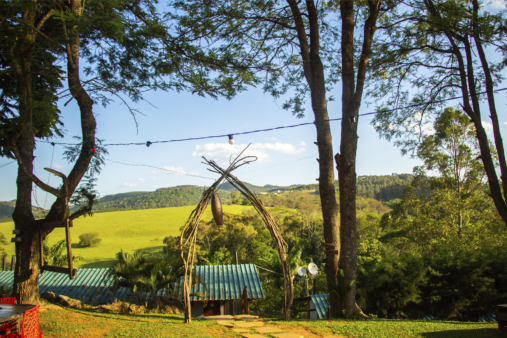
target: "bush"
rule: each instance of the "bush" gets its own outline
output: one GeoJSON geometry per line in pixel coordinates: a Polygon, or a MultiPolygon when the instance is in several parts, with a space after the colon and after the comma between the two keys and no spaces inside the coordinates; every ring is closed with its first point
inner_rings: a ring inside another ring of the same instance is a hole
{"type": "Polygon", "coordinates": [[[79,242],[79,246],[84,247],[88,247],[95,246],[101,242],[101,240],[98,236],[100,235],[97,233],[86,233],[79,236],[80,241],[79,242]]]}

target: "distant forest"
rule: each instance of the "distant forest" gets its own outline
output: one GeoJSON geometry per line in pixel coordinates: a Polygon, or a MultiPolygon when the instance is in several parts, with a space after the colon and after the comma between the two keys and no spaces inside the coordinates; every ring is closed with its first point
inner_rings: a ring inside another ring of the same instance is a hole
{"type": "MultiPolygon", "coordinates": [[[[15,206],[15,200],[11,201],[0,201],[0,222],[7,222],[12,221],[12,213],[14,212],[15,206]]],[[[43,209],[34,206],[32,207],[33,213],[36,218],[43,217],[44,214],[43,209]]]]}
{"type": "MultiPolygon", "coordinates": [[[[93,208],[94,212],[118,211],[148,209],[162,208],[195,205],[200,201],[204,188],[199,186],[188,185],[166,188],[160,188],[153,192],[131,192],[104,196],[96,201],[93,208]]],[[[413,178],[412,174],[395,174],[379,176],[358,176],[357,181],[357,197],[372,198],[382,202],[387,202],[391,200],[401,198],[403,189],[411,184],[413,178]]],[[[318,194],[318,184],[314,184],[282,186],[272,185],[258,186],[244,182],[246,186],[252,191],[257,193],[261,192],[274,193],[281,191],[306,191],[311,193],[318,194]]],[[[0,222],[12,221],[11,215],[14,209],[14,201],[0,203],[0,222]]],[[[233,203],[231,193],[237,190],[227,182],[222,185],[219,194],[223,203],[228,204],[233,203]]],[[[42,210],[34,207],[36,217],[42,216],[42,210]]],[[[77,210],[77,205],[70,210],[77,210]]],[[[338,180],[335,185],[338,191],[338,180]]]]}

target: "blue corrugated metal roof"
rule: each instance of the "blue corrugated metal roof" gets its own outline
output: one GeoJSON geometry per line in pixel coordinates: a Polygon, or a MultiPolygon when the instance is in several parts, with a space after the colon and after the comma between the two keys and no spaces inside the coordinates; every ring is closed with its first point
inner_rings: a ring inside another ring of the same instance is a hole
{"type": "Polygon", "coordinates": [[[317,294],[315,295],[310,295],[312,301],[314,305],[319,319],[324,319],[328,317],[328,311],[327,309],[329,305],[329,294],[317,294]]]}
{"type": "MultiPolygon", "coordinates": [[[[236,265],[194,266],[194,273],[205,283],[206,290],[202,284],[193,285],[191,292],[204,292],[207,300],[216,300],[239,299],[242,297],[242,293],[245,286],[247,286],[248,298],[263,298],[264,294],[255,264],[240,264],[236,265]]],[[[200,300],[200,298],[193,296],[190,300],[200,300]]]]}
{"type": "MultiPolygon", "coordinates": [[[[256,267],[252,264],[240,264],[238,265],[195,266],[194,271],[206,284],[206,292],[201,284],[192,286],[192,292],[202,292],[206,294],[206,300],[240,299],[244,288],[247,287],[249,298],[263,298],[264,294],[256,267]]],[[[72,280],[65,274],[47,271],[39,277],[39,293],[53,292],[55,296],[64,295],[73,299],[77,299],[83,302],[88,302],[97,297],[100,303],[108,303],[115,299],[123,299],[127,297],[128,288],[121,288],[112,294],[104,281],[109,269],[105,268],[100,269],[82,268],[77,270],[77,277],[72,280]]],[[[12,287],[14,275],[14,271],[0,271],[0,285],[5,285],[12,287]]],[[[156,295],[163,296],[165,291],[161,289],[156,295]]],[[[191,300],[200,300],[200,297],[193,296],[191,300]]]]}
{"type": "MultiPolygon", "coordinates": [[[[39,276],[39,293],[52,292],[57,296],[62,295],[85,302],[90,302],[92,299],[97,297],[101,303],[107,303],[111,302],[110,295],[113,298],[122,298],[121,295],[126,293],[127,289],[121,289],[113,294],[107,294],[109,289],[104,282],[104,277],[106,277],[108,272],[108,268],[97,269],[83,268],[77,270],[77,276],[71,281],[68,275],[49,271],[44,272],[44,274],[39,276]]],[[[14,275],[14,271],[0,271],[0,285],[5,285],[12,287],[14,275]]]]}

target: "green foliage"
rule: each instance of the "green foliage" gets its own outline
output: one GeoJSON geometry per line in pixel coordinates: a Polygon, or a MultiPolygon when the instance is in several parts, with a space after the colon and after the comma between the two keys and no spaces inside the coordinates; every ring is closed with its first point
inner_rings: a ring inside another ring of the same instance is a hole
{"type": "MultiPolygon", "coordinates": [[[[119,211],[122,210],[136,210],[175,207],[193,205],[197,205],[202,197],[202,187],[185,185],[175,187],[158,189],[154,192],[136,192],[114,195],[109,195],[95,201],[93,207],[93,212],[119,211]]],[[[228,200],[229,192],[220,192],[219,194],[225,204],[228,200]]],[[[72,211],[77,210],[78,207],[73,207],[72,211]]]]}
{"type": "MultiPolygon", "coordinates": [[[[11,201],[0,201],[0,222],[7,222],[12,221],[12,213],[14,212],[15,204],[15,200],[11,201]]],[[[45,213],[45,210],[35,206],[32,206],[32,211],[35,218],[40,218],[44,217],[45,213]]]]}
{"type": "Polygon", "coordinates": [[[369,176],[358,176],[356,183],[358,197],[363,197],[375,199],[379,201],[385,202],[401,197],[403,189],[410,185],[413,178],[413,176],[409,174],[395,174],[391,175],[383,175],[377,176],[373,175],[369,176]]]}
{"type": "MultiPolygon", "coordinates": [[[[43,242],[44,260],[45,264],[54,266],[67,267],[68,265],[68,259],[66,254],[66,241],[64,240],[59,241],[55,244],[51,246],[48,244],[48,240],[49,236],[47,236],[43,242]]],[[[73,255],[73,262],[75,263],[83,259],[83,256],[73,255]]]]}
{"type": "Polygon", "coordinates": [[[346,294],[351,290],[355,280],[350,281],[348,284],[345,281],[344,273],[342,269],[339,269],[336,276],[332,276],[325,268],[324,270],[329,281],[332,283],[333,287],[333,292],[337,295],[341,302],[342,301],[344,300],[346,294]]]}
{"type": "Polygon", "coordinates": [[[447,108],[434,122],[435,134],[424,136],[417,153],[425,165],[415,169],[416,175],[411,187],[406,188],[401,199],[391,204],[391,212],[361,228],[360,234],[361,242],[358,247],[358,303],[366,312],[389,318],[422,318],[476,320],[492,319],[495,305],[507,301],[507,290],[505,269],[507,249],[505,242],[507,238],[500,219],[484,185],[484,170],[477,158],[477,141],[468,121],[461,112],[447,108]],[[424,170],[432,170],[438,175],[428,177],[424,170]],[[427,194],[418,194],[417,190],[422,187],[426,189],[427,194]]]}
{"type": "MultiPolygon", "coordinates": [[[[122,251],[116,254],[116,261],[109,271],[107,279],[109,285],[113,290],[117,290],[122,287],[128,288],[132,293],[134,300],[143,302],[144,298],[143,293],[148,293],[153,296],[160,290],[165,290],[165,296],[179,300],[183,293],[183,289],[181,281],[182,275],[182,266],[180,258],[176,255],[159,253],[153,254],[140,251],[128,256],[122,251]]],[[[199,277],[194,274],[192,274],[192,284],[203,284],[199,277]]],[[[194,296],[204,297],[203,293],[197,293],[194,296]]]]}
{"type": "Polygon", "coordinates": [[[85,233],[79,236],[79,241],[78,245],[82,247],[90,247],[98,245],[102,240],[103,239],[99,238],[99,234],[95,232],[93,233],[85,233]]]}

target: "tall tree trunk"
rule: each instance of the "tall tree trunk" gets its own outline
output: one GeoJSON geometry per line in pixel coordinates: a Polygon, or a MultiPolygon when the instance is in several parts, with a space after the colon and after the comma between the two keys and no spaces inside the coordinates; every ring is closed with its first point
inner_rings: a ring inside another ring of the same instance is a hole
{"type": "MultiPolygon", "coordinates": [[[[344,281],[346,285],[356,280],[357,270],[357,241],[356,218],[356,159],[358,134],[357,136],[358,115],[365,82],[366,70],[374,34],[376,30],[376,23],[381,0],[368,0],[369,15],[364,24],[363,41],[360,59],[357,68],[357,80],[356,80],[354,56],[354,39],[355,17],[354,2],[346,0],[340,0],[340,9],[342,24],[342,39],[341,43],[342,61],[342,112],[340,153],[334,156],[337,164],[340,196],[340,213],[341,229],[340,238],[341,242],[340,267],[344,273],[344,281]]],[[[343,302],[343,306],[347,316],[359,311],[355,303],[356,289],[356,282],[354,282],[351,289],[346,293],[343,302]]]]}
{"type": "MultiPolygon", "coordinates": [[[[317,134],[317,144],[319,155],[319,187],[323,219],[324,237],[326,248],[326,269],[330,276],[337,276],[340,246],[340,238],[338,214],[339,211],[334,186],[334,168],[332,139],[327,108],[324,69],[320,56],[319,25],[317,11],[313,0],[306,1],[310,31],[310,42],[308,42],[307,34],[303,20],[296,1],[288,0],[289,5],[294,16],[303,63],[304,74],[311,90],[311,101],[314,114],[317,134]]],[[[341,314],[341,305],[339,299],[333,290],[333,282],[328,279],[328,288],[330,297],[331,315],[335,317],[341,314]]]]}
{"type": "MultiPolygon", "coordinates": [[[[33,173],[34,132],[32,126],[33,115],[32,98],[31,54],[35,36],[34,32],[27,28],[19,40],[18,45],[14,47],[11,57],[14,63],[13,68],[16,74],[19,107],[18,112],[23,124],[21,133],[15,142],[18,148],[21,159],[25,167],[18,166],[17,189],[16,205],[12,216],[15,224],[15,229],[21,231],[22,241],[15,244],[16,260],[12,295],[16,298],[18,304],[38,302],[38,249],[38,228],[32,212],[32,180],[24,174],[23,168],[33,173]]],[[[27,9],[22,15],[21,20],[28,25],[34,25],[37,12],[27,9]]]]}
{"type": "MultiPolygon", "coordinates": [[[[16,142],[16,156],[19,166],[17,184],[18,199],[13,216],[16,229],[20,229],[22,241],[16,244],[16,254],[17,258],[14,279],[13,294],[17,299],[18,303],[35,303],[39,296],[38,281],[40,258],[39,240],[40,222],[35,221],[32,213],[31,204],[32,181],[43,189],[50,192],[58,197],[56,201],[52,206],[44,221],[64,220],[69,217],[68,202],[87,170],[93,154],[91,150],[95,144],[95,132],[96,124],[92,109],[93,102],[82,86],[79,74],[79,32],[76,24],[72,24],[70,36],[66,37],[67,42],[66,47],[67,57],[68,83],[70,92],[77,101],[80,108],[82,136],[83,143],[81,152],[66,182],[59,191],[46,185],[33,175],[33,164],[34,134],[31,123],[32,119],[32,100],[30,66],[28,59],[29,53],[22,53],[16,69],[18,77],[19,97],[19,114],[27,123],[16,142]]],[[[28,50],[30,51],[37,35],[37,31],[33,29],[36,13],[26,11],[22,17],[31,28],[27,34],[31,43],[28,50]]],[[[76,20],[83,13],[83,2],[79,0],[71,0],[68,5],[76,20]]],[[[50,17],[45,15],[43,20],[39,21],[38,28],[50,17]]],[[[45,238],[52,230],[44,230],[42,237],[45,238]]],[[[63,22],[62,29],[67,34],[66,22],[63,22]]]]}

